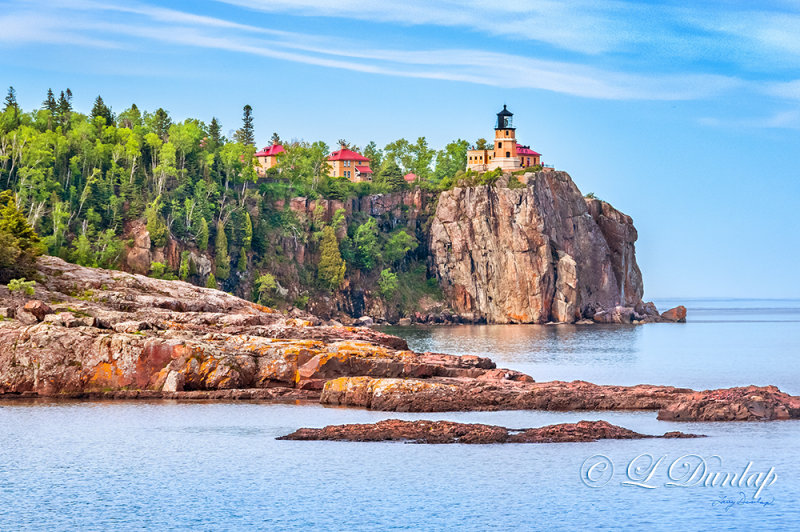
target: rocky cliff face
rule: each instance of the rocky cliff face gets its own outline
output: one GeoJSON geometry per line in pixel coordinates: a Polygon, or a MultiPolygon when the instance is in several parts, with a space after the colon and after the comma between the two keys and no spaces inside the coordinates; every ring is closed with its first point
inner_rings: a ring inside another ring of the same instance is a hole
{"type": "Polygon", "coordinates": [[[658,319],[654,305],[642,303],[643,287],[641,273],[636,263],[634,243],[638,237],[631,218],[602,201],[584,198],[566,172],[538,172],[524,175],[525,187],[481,186],[454,189],[441,194],[430,229],[430,255],[431,267],[455,310],[465,318],[498,323],[543,323],[551,321],[572,323],[584,319],[606,322],[626,322],[658,319]]]}

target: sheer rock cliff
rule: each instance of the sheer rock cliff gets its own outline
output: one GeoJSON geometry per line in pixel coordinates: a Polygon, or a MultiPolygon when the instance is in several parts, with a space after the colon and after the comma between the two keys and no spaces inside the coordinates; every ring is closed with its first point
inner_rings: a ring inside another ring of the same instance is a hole
{"type": "Polygon", "coordinates": [[[654,304],[644,304],[642,276],[635,259],[636,230],[631,218],[598,199],[584,198],[566,172],[549,171],[521,175],[525,186],[517,188],[498,186],[458,187],[440,194],[430,231],[430,264],[454,310],[464,318],[495,323],[545,323],[551,321],[573,323],[583,319],[607,322],[659,321],[654,304]]]}

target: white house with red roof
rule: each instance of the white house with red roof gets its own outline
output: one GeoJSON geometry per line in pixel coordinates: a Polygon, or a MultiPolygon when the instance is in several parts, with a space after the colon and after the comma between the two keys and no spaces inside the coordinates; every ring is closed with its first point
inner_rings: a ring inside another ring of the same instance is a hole
{"type": "Polygon", "coordinates": [[[277,165],[278,158],[279,154],[286,152],[284,148],[280,143],[274,143],[273,145],[264,148],[255,154],[257,160],[256,171],[259,176],[265,176],[268,169],[277,165]]]}
{"type": "Polygon", "coordinates": [[[371,181],[373,172],[370,166],[370,159],[354,151],[348,149],[343,146],[339,150],[335,151],[329,156],[327,160],[330,166],[329,177],[343,177],[348,179],[353,182],[371,181]]]}

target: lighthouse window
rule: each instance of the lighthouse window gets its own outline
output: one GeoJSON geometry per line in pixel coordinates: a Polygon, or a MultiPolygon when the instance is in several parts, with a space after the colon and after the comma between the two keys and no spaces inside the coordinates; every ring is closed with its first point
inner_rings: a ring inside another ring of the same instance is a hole
{"type": "Polygon", "coordinates": [[[509,158],[510,156],[510,152],[507,151],[506,154],[506,158],[509,158]]]}
{"type": "Polygon", "coordinates": [[[498,142],[498,149],[501,148],[502,148],[502,142],[498,142]]]}

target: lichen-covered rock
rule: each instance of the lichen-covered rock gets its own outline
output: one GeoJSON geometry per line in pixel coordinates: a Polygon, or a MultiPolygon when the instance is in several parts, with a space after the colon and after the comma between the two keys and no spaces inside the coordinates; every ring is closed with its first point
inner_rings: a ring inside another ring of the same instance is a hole
{"type": "MultiPolygon", "coordinates": [[[[574,322],[617,307],[634,308],[642,303],[643,285],[640,271],[636,263],[634,244],[638,236],[631,219],[608,204],[597,199],[584,199],[566,172],[540,172],[529,176],[527,187],[512,189],[495,186],[458,187],[441,194],[431,226],[430,237],[431,265],[454,309],[466,319],[481,319],[496,323],[517,323],[574,322]]],[[[630,324],[626,315],[612,314],[630,324]]]]}

